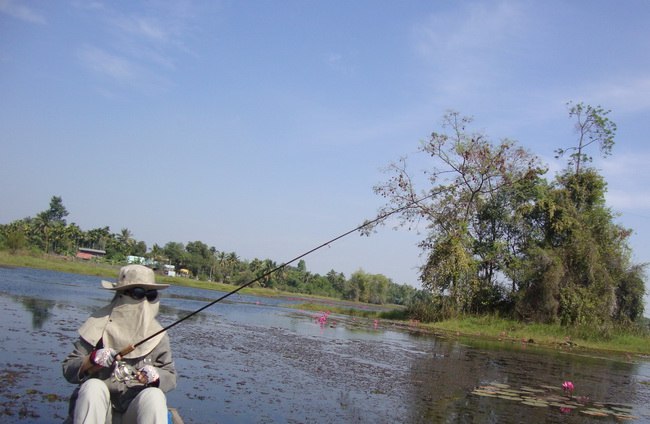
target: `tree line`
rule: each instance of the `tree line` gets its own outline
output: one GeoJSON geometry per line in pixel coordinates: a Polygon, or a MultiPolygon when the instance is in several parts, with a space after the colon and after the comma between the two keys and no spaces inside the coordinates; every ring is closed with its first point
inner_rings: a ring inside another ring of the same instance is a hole
{"type": "Polygon", "coordinates": [[[360,269],[347,278],[343,273],[332,270],[325,275],[309,272],[303,259],[294,266],[285,266],[276,272],[263,276],[279,265],[271,259],[241,259],[236,252],[221,251],[200,241],[193,241],[185,244],[178,242],[169,242],[162,246],[155,244],[149,249],[144,241],[137,241],[127,227],[113,234],[107,226],[84,231],[74,223],[67,223],[66,218],[69,214],[60,196],[53,196],[50,201],[49,208],[36,214],[34,218],[28,217],[0,226],[0,247],[16,253],[25,249],[35,253],[47,253],[74,257],[80,247],[106,251],[105,255],[95,260],[118,265],[126,264],[128,256],[142,257],[162,271],[164,264],[173,265],[176,270],[187,269],[192,278],[240,286],[264,276],[255,284],[266,288],[378,304],[405,304],[415,298],[427,295],[423,292],[408,285],[397,284],[382,274],[371,274],[360,269]]]}

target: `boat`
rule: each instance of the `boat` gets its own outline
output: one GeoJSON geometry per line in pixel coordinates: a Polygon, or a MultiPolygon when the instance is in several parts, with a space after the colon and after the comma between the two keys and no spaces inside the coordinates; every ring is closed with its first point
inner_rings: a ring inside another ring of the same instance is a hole
{"type": "Polygon", "coordinates": [[[184,424],[183,420],[178,412],[175,408],[168,408],[168,410],[169,424],[184,424]]]}

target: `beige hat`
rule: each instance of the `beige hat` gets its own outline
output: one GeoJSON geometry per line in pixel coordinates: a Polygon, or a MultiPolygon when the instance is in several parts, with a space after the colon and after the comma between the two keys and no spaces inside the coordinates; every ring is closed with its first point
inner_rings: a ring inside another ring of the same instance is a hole
{"type": "Polygon", "coordinates": [[[124,290],[131,287],[141,287],[147,289],[164,289],[170,286],[167,284],[159,284],[155,282],[155,278],[153,270],[143,265],[127,265],[129,266],[122,267],[118,273],[117,280],[115,283],[103,280],[102,283],[102,288],[110,290],[124,290]]]}

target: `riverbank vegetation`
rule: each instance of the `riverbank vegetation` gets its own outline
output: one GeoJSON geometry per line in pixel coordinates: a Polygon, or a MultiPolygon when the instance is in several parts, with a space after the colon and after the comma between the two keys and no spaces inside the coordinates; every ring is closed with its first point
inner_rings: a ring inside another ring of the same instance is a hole
{"type": "MultiPolygon", "coordinates": [[[[556,149],[557,158],[568,157],[567,167],[551,179],[539,158],[508,139],[493,143],[486,134],[469,130],[472,119],[452,111],[443,117],[442,130],[422,142],[417,160],[425,169],[415,174],[407,157],[387,166],[388,180],[373,189],[387,201],[378,213],[378,218],[362,230],[368,235],[389,220],[401,226],[420,229],[424,237],[419,245],[426,260],[420,271],[421,290],[406,284],[397,284],[385,276],[359,270],[348,277],[333,269],[325,275],[309,272],[303,259],[294,266],[280,266],[271,259],[241,259],[237,254],[195,241],[186,243],[174,242],[148,247],[144,241],[137,241],[127,227],[113,234],[107,226],[85,231],[64,219],[68,214],[61,197],[53,196],[46,211],[0,226],[0,263],[114,277],[116,268],[135,258],[157,270],[165,282],[227,291],[255,282],[245,291],[272,294],[291,293],[379,305],[402,305],[394,311],[376,313],[471,333],[484,327],[530,339],[568,337],[585,343],[642,338],[638,345],[648,345],[648,318],[644,318],[645,264],[632,263],[628,240],[632,231],[616,223],[616,213],[605,204],[606,182],[596,169],[589,166],[589,149],[597,148],[603,156],[611,155],[616,127],[601,107],[569,103],[569,115],[575,122],[577,138],[573,145],[556,149]],[[81,261],[75,257],[80,247],[100,250],[103,256],[81,261]],[[167,264],[192,278],[162,277],[162,271],[167,264]],[[492,329],[490,322],[500,322],[492,329]]],[[[356,306],[347,313],[358,314],[356,306]]]]}

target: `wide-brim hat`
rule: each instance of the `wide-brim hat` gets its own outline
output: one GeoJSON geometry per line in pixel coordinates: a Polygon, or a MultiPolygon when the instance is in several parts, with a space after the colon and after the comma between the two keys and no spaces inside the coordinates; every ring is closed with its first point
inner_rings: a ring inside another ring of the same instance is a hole
{"type": "Polygon", "coordinates": [[[116,282],[114,283],[103,280],[102,285],[103,288],[109,290],[124,290],[133,287],[141,287],[148,290],[153,289],[161,290],[170,286],[167,284],[160,284],[155,282],[155,276],[153,270],[143,265],[127,265],[129,266],[122,267],[118,273],[116,282]]]}

